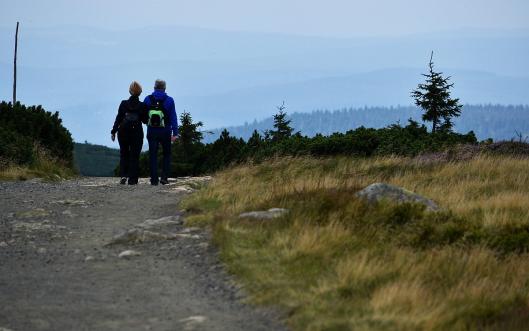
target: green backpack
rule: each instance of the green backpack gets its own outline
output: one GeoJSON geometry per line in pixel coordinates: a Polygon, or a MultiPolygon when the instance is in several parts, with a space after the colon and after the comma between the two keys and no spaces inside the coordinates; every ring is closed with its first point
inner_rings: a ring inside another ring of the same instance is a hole
{"type": "Polygon", "coordinates": [[[152,95],[149,96],[151,103],[148,113],[148,126],[161,128],[165,128],[165,121],[166,115],[164,107],[165,98],[161,100],[158,100],[152,95]]]}

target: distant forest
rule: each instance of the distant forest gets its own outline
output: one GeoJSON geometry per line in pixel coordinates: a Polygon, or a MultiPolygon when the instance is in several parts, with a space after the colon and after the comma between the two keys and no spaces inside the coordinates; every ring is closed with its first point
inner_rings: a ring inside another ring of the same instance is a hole
{"type": "MultiPolygon", "coordinates": [[[[422,111],[415,106],[399,106],[397,107],[380,107],[346,108],[332,111],[326,110],[317,110],[310,113],[293,113],[288,116],[291,120],[291,126],[302,134],[311,137],[319,133],[323,135],[329,135],[335,132],[345,132],[363,126],[369,128],[381,128],[398,122],[405,125],[410,118],[420,122],[422,111]]],[[[490,138],[496,141],[518,138],[520,133],[524,138],[529,135],[529,106],[525,105],[465,105],[460,117],[454,119],[455,131],[463,133],[473,130],[479,140],[490,138]]],[[[240,137],[246,140],[250,138],[255,129],[261,132],[273,128],[273,118],[270,117],[260,121],[256,121],[239,126],[226,127],[231,136],[240,137]]],[[[204,135],[204,143],[210,143],[217,139],[224,128],[207,131],[204,135]]]]}

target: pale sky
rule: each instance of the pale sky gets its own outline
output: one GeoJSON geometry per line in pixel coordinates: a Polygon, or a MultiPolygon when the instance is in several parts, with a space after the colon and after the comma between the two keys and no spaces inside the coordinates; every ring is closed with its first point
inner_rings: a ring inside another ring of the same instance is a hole
{"type": "Polygon", "coordinates": [[[386,35],[390,36],[434,32],[466,28],[499,29],[529,29],[529,0],[373,0],[369,1],[339,0],[192,0],[188,1],[172,0],[153,0],[149,1],[125,0],[0,0],[0,27],[12,27],[18,19],[27,27],[41,27],[68,24],[84,25],[114,29],[131,29],[154,25],[175,25],[219,29],[270,32],[341,37],[386,35]]]}

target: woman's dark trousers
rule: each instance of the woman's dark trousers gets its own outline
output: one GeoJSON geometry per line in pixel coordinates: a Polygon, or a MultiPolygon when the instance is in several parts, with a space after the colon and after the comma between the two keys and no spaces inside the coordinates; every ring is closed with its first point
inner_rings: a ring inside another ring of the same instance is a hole
{"type": "Polygon", "coordinates": [[[128,177],[128,184],[138,184],[139,168],[139,159],[143,143],[143,129],[133,129],[131,130],[120,130],[118,133],[118,140],[120,147],[120,177],[128,177]]]}
{"type": "Polygon", "coordinates": [[[157,185],[159,181],[158,174],[158,162],[157,160],[159,143],[162,147],[163,160],[162,163],[162,170],[161,179],[167,180],[170,172],[171,152],[171,134],[170,130],[149,130],[147,136],[148,141],[149,145],[150,167],[150,176],[151,184],[157,185]]]}

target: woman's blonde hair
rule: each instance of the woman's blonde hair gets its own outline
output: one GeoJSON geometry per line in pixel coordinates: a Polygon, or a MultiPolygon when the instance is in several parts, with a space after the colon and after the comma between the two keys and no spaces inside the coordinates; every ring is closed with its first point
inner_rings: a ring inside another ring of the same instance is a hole
{"type": "Polygon", "coordinates": [[[129,93],[133,96],[137,96],[141,95],[142,91],[142,87],[141,86],[137,81],[133,81],[130,85],[129,89],[129,93]]]}

